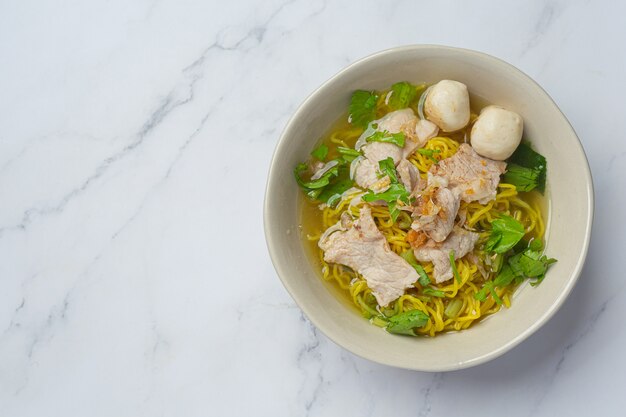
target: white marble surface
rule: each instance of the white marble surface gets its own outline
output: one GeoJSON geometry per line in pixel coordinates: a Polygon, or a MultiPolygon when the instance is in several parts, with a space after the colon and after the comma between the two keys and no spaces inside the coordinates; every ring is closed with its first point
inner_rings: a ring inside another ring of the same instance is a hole
{"type": "Polygon", "coordinates": [[[0,416],[335,416],[339,415],[406,416],[506,415],[515,416],[586,415],[624,415],[626,378],[625,281],[623,266],[626,159],[624,100],[626,93],[626,4],[612,1],[332,2],[295,0],[250,1],[100,0],[87,2],[19,1],[0,3],[0,416]],[[262,230],[262,201],[268,164],[279,134],[289,116],[310,91],[347,64],[377,50],[408,43],[439,43],[476,49],[499,56],[530,74],[555,98],[576,129],[587,152],[595,180],[597,204],[593,240],[586,268],[569,301],[543,329],[505,356],[477,368],[443,374],[418,373],[385,367],[359,358],[334,345],[310,325],[282,287],[269,261],[262,230]]]}

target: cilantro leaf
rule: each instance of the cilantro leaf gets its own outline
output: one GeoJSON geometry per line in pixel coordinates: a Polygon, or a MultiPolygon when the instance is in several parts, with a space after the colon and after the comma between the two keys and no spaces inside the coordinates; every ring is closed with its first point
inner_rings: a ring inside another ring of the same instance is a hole
{"type": "Polygon", "coordinates": [[[536,187],[542,194],[545,190],[545,186],[547,169],[547,163],[544,156],[536,152],[526,143],[521,143],[516,150],[508,160],[508,164],[516,164],[519,166],[530,169],[537,172],[536,181],[536,187]]]}
{"type": "Polygon", "coordinates": [[[320,146],[315,149],[311,152],[311,155],[321,161],[325,161],[326,158],[328,154],[329,149],[327,145],[323,144],[320,145],[320,146]]]}
{"type": "Polygon", "coordinates": [[[497,253],[504,253],[512,248],[521,240],[525,233],[523,225],[512,217],[502,214],[500,218],[496,219],[491,222],[492,230],[490,235],[485,245],[485,250],[497,253]]]}
{"type": "Polygon", "coordinates": [[[416,98],[417,91],[415,86],[405,81],[393,84],[391,88],[392,93],[389,99],[388,104],[391,110],[397,110],[407,108],[411,102],[416,98]]]}
{"type": "Polygon", "coordinates": [[[368,142],[376,142],[391,143],[399,147],[404,147],[405,141],[405,135],[401,132],[392,134],[387,131],[377,131],[365,139],[368,142]]]}
{"type": "Polygon", "coordinates": [[[507,171],[503,177],[503,181],[510,184],[515,185],[517,190],[525,192],[530,191],[537,187],[539,178],[541,171],[535,168],[528,168],[512,163],[507,166],[507,171]]]}
{"type": "Polygon", "coordinates": [[[429,316],[420,310],[408,310],[410,311],[403,312],[389,318],[389,323],[386,328],[388,332],[396,334],[415,335],[415,333],[413,329],[423,327],[429,320],[429,316]]]}
{"type": "Polygon", "coordinates": [[[361,90],[358,90],[353,93],[349,107],[349,119],[352,124],[359,127],[366,128],[370,121],[374,120],[375,114],[375,109],[378,98],[378,95],[373,92],[361,90]]]}
{"type": "Polygon", "coordinates": [[[418,280],[419,284],[424,287],[430,284],[430,280],[428,276],[422,266],[418,264],[413,251],[410,249],[401,254],[401,257],[407,261],[417,272],[420,278],[418,280]]]}

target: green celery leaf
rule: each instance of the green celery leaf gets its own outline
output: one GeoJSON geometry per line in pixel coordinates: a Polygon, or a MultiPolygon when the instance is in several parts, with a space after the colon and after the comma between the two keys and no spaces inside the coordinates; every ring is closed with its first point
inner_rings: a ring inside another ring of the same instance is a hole
{"type": "Polygon", "coordinates": [[[410,103],[415,99],[417,92],[416,87],[409,83],[404,81],[393,84],[391,88],[392,93],[389,99],[388,104],[391,110],[396,110],[403,109],[409,107],[410,103]]]}
{"type": "Polygon", "coordinates": [[[354,149],[338,146],[340,147],[337,147],[338,152],[346,162],[350,163],[351,162],[358,156],[362,156],[361,152],[358,151],[354,149]]]}
{"type": "Polygon", "coordinates": [[[505,264],[494,280],[494,286],[500,287],[504,287],[510,284],[516,276],[509,264],[505,264]]]}
{"type": "Polygon", "coordinates": [[[440,297],[441,298],[445,297],[445,293],[443,291],[434,289],[435,288],[427,287],[423,289],[423,293],[428,296],[440,297]]]}
{"type": "Polygon", "coordinates": [[[455,256],[455,252],[456,251],[452,250],[449,253],[449,258],[452,270],[457,283],[461,283],[461,278],[458,271],[456,265],[455,256]]]}
{"type": "Polygon", "coordinates": [[[485,245],[485,250],[497,253],[504,253],[512,248],[521,240],[525,233],[523,225],[512,217],[502,214],[500,218],[496,219],[491,222],[492,230],[490,235],[485,245]]]}
{"type": "Polygon", "coordinates": [[[390,134],[388,131],[377,131],[365,139],[368,142],[376,142],[391,143],[399,147],[404,147],[405,141],[405,136],[402,132],[390,134]]]}
{"type": "Polygon", "coordinates": [[[474,298],[482,302],[486,301],[487,297],[488,292],[496,302],[498,304],[502,304],[502,300],[497,294],[495,290],[495,286],[493,281],[486,281],[482,289],[478,291],[478,292],[474,294],[474,298]]]}
{"type": "Polygon", "coordinates": [[[543,248],[543,243],[541,240],[541,239],[534,238],[529,244],[529,248],[534,251],[541,251],[543,248]]]}
{"type": "Polygon", "coordinates": [[[521,143],[513,154],[508,160],[507,162],[516,164],[522,167],[529,168],[538,172],[536,182],[538,190],[543,193],[545,191],[545,187],[547,168],[547,163],[545,157],[535,151],[526,143],[521,143]]]}
{"type": "Polygon", "coordinates": [[[416,336],[413,329],[423,327],[429,320],[429,316],[420,310],[410,310],[396,315],[389,318],[389,323],[386,329],[388,332],[396,334],[402,334],[416,336]]]}
{"type": "Polygon", "coordinates": [[[328,146],[324,144],[321,144],[321,145],[311,152],[311,155],[321,161],[325,161],[326,158],[328,154],[329,150],[328,146]]]}
{"type": "Polygon", "coordinates": [[[410,216],[406,211],[401,211],[399,214],[398,218],[400,219],[397,223],[397,224],[400,229],[407,230],[409,229],[413,221],[410,216]]]}
{"type": "Polygon", "coordinates": [[[402,201],[406,204],[410,204],[409,198],[409,194],[403,185],[397,183],[393,183],[386,191],[379,193],[375,193],[371,190],[362,197],[363,201],[367,202],[371,202],[380,200],[384,201],[388,203],[393,202],[402,201]]]}
{"type": "Polygon", "coordinates": [[[361,90],[357,90],[352,94],[349,110],[349,119],[351,124],[364,128],[374,119],[375,113],[376,103],[378,99],[378,95],[373,92],[361,90]]]}
{"type": "Polygon", "coordinates": [[[440,153],[441,151],[437,149],[435,150],[420,148],[422,149],[418,149],[417,152],[425,156],[434,162],[436,163],[440,162],[435,158],[434,159],[434,154],[440,153]]]}
{"type": "Polygon", "coordinates": [[[416,271],[420,277],[418,281],[420,285],[424,287],[430,284],[430,280],[428,276],[422,266],[418,264],[413,251],[410,249],[401,254],[401,257],[405,259],[416,271]]]}
{"type": "Polygon", "coordinates": [[[339,168],[337,177],[331,179],[328,185],[324,187],[317,197],[318,200],[332,207],[340,200],[343,193],[350,188],[354,186],[354,181],[349,178],[349,168],[345,166],[340,166],[339,168]]]}
{"type": "Polygon", "coordinates": [[[386,159],[379,161],[379,167],[381,172],[389,177],[392,183],[398,183],[398,178],[397,178],[395,165],[393,159],[390,157],[386,158],[386,159]]]}
{"type": "Polygon", "coordinates": [[[486,282],[482,289],[478,291],[478,292],[474,294],[474,298],[479,301],[483,302],[486,301],[488,288],[486,284],[490,281],[486,282]]]}
{"type": "Polygon", "coordinates": [[[540,170],[532,168],[526,168],[516,164],[512,163],[507,166],[507,171],[503,177],[502,181],[516,186],[517,191],[528,192],[538,186],[538,179],[541,174],[540,170]]]}
{"type": "Polygon", "coordinates": [[[523,252],[509,258],[508,262],[514,274],[531,278],[538,278],[545,274],[549,265],[557,261],[554,259],[548,258],[544,255],[542,256],[540,252],[528,249],[523,252]]]}
{"type": "Polygon", "coordinates": [[[444,315],[448,318],[453,318],[457,317],[460,312],[463,305],[463,300],[459,299],[455,299],[451,301],[450,301],[444,311],[444,315]]]}
{"type": "Polygon", "coordinates": [[[390,214],[391,217],[393,222],[395,223],[399,215],[401,210],[397,207],[397,202],[395,201],[391,201],[387,203],[390,214]]]}

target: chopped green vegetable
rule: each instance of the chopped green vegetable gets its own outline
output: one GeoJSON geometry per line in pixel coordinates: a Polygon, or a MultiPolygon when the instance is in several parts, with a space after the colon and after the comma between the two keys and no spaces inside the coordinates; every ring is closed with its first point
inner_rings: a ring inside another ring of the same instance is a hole
{"type": "Polygon", "coordinates": [[[352,94],[349,110],[349,119],[351,124],[364,128],[374,119],[376,103],[378,99],[378,95],[373,92],[358,90],[352,94]]]}
{"type": "Polygon", "coordinates": [[[417,91],[415,86],[407,82],[399,82],[392,85],[391,90],[392,92],[388,102],[388,106],[389,106],[391,110],[397,110],[407,108],[414,99],[416,97],[417,91]]]}
{"type": "Polygon", "coordinates": [[[434,150],[421,148],[422,149],[418,149],[417,152],[425,156],[431,160],[436,163],[438,163],[438,161],[435,157],[434,159],[434,154],[440,153],[441,151],[437,149],[434,150]]]}
{"type": "Polygon", "coordinates": [[[512,163],[507,166],[507,171],[503,177],[503,182],[515,185],[517,190],[520,191],[527,192],[532,190],[538,186],[538,181],[541,171],[533,168],[526,168],[516,164],[512,163]]]}
{"type": "Polygon", "coordinates": [[[370,319],[371,323],[379,327],[384,328],[388,325],[388,321],[384,319],[379,316],[375,316],[370,319]]]}
{"type": "Polygon", "coordinates": [[[398,200],[407,205],[410,204],[410,194],[403,185],[398,182],[394,164],[392,158],[388,158],[379,162],[380,171],[390,177],[391,185],[386,191],[379,193],[375,193],[371,190],[362,197],[363,201],[370,202],[381,200],[387,202],[391,217],[395,223],[401,210],[397,207],[398,200]]]}
{"type": "Polygon", "coordinates": [[[539,239],[535,238],[530,242],[528,246],[531,250],[536,251],[541,251],[543,248],[543,242],[539,239]]]}
{"type": "Polygon", "coordinates": [[[301,179],[300,174],[308,169],[307,164],[303,163],[299,163],[294,170],[294,174],[298,183],[302,188],[309,189],[316,189],[324,187],[329,184],[330,178],[338,175],[339,171],[338,165],[334,166],[321,176],[319,179],[311,181],[306,182],[301,179]]]}
{"type": "Polygon", "coordinates": [[[429,320],[429,316],[420,310],[409,310],[389,318],[389,323],[386,328],[388,332],[396,334],[415,335],[415,333],[413,329],[423,327],[429,320]]]}
{"type": "Polygon", "coordinates": [[[338,146],[340,147],[337,147],[338,152],[346,162],[351,162],[356,158],[363,155],[358,151],[354,149],[338,146]]]}
{"type": "Polygon", "coordinates": [[[430,284],[430,280],[428,276],[422,266],[418,264],[413,251],[410,249],[401,254],[401,257],[405,259],[416,271],[420,277],[418,280],[419,284],[424,287],[430,284]]]}
{"type": "Polygon", "coordinates": [[[486,281],[482,289],[474,294],[474,298],[482,302],[486,301],[487,295],[488,291],[492,297],[496,302],[498,304],[502,304],[502,301],[495,290],[494,281],[486,281]]]}
{"type": "Polygon", "coordinates": [[[463,301],[460,299],[455,299],[451,301],[450,301],[448,305],[446,307],[444,311],[444,315],[448,318],[454,318],[458,316],[463,305],[463,301]]]}
{"type": "Polygon", "coordinates": [[[516,164],[519,166],[530,169],[537,172],[536,181],[536,187],[542,194],[545,190],[545,186],[547,167],[547,163],[545,157],[534,151],[527,143],[521,143],[507,162],[510,164],[516,164]]]}
{"type": "Polygon", "coordinates": [[[512,217],[502,214],[500,218],[496,219],[491,222],[492,230],[490,235],[485,245],[485,250],[497,253],[504,253],[512,248],[521,240],[525,233],[523,225],[512,217]]]}
{"type": "Polygon", "coordinates": [[[503,266],[501,270],[496,277],[493,282],[494,286],[500,287],[504,287],[508,285],[512,282],[515,277],[515,274],[508,263],[503,266]]]}
{"type": "Polygon", "coordinates": [[[294,175],[297,182],[309,198],[313,200],[318,200],[332,206],[338,202],[342,193],[353,186],[354,182],[349,177],[349,171],[342,161],[338,159],[338,164],[333,167],[317,180],[305,182],[301,177],[302,172],[308,170],[308,166],[304,163],[298,164],[294,170],[294,175]]]}
{"type": "Polygon", "coordinates": [[[366,202],[371,202],[381,200],[387,202],[391,217],[394,222],[396,221],[400,211],[397,207],[397,202],[401,201],[406,204],[410,204],[410,195],[407,191],[404,186],[398,183],[392,183],[389,189],[381,193],[375,193],[371,190],[362,197],[362,200],[366,202]]]}
{"type": "Polygon", "coordinates": [[[427,287],[423,289],[423,293],[428,296],[432,296],[436,297],[443,298],[445,297],[445,293],[443,291],[434,289],[435,288],[429,287],[427,287]]]}
{"type": "Polygon", "coordinates": [[[349,178],[349,176],[344,174],[339,176],[336,182],[333,183],[324,188],[317,198],[321,201],[326,203],[329,207],[334,207],[341,198],[343,193],[354,185],[354,181],[349,178]]]}
{"type": "Polygon", "coordinates": [[[394,183],[398,183],[398,179],[396,173],[395,165],[393,159],[390,157],[386,158],[386,159],[379,161],[379,165],[380,171],[388,176],[389,176],[391,182],[394,183]]]}
{"type": "Polygon", "coordinates": [[[377,131],[365,139],[368,142],[376,142],[391,143],[399,147],[404,147],[405,141],[405,135],[401,132],[392,134],[387,131],[377,131]]]}
{"type": "Polygon", "coordinates": [[[488,288],[487,287],[487,283],[491,282],[489,281],[487,282],[486,282],[482,289],[475,293],[474,296],[475,299],[482,302],[486,301],[488,288]]]}
{"type": "Polygon", "coordinates": [[[456,265],[455,256],[455,252],[456,251],[452,250],[449,253],[449,257],[452,270],[457,283],[461,283],[461,278],[458,271],[456,265]]]}
{"type": "Polygon", "coordinates": [[[495,290],[496,286],[502,288],[507,286],[514,282],[516,285],[521,283],[524,278],[535,279],[530,285],[537,286],[544,278],[547,270],[550,265],[556,262],[556,259],[549,258],[530,247],[529,247],[509,258],[493,281],[486,281],[483,288],[474,295],[474,298],[480,301],[485,301],[487,296],[488,291],[498,304],[502,303],[495,290]]]}
{"type": "Polygon", "coordinates": [[[405,211],[401,211],[398,217],[397,224],[400,229],[407,230],[409,229],[412,223],[412,220],[409,214],[405,211]]]}
{"type": "Polygon", "coordinates": [[[311,152],[311,155],[321,161],[325,161],[326,158],[328,154],[329,150],[328,146],[324,144],[321,144],[321,145],[311,152]]]}
{"type": "Polygon", "coordinates": [[[356,297],[357,302],[363,310],[363,311],[369,315],[370,316],[366,316],[366,318],[370,318],[370,317],[379,315],[379,312],[373,307],[369,305],[364,301],[360,295],[356,297]]]}
{"type": "Polygon", "coordinates": [[[496,254],[491,266],[491,270],[494,272],[499,272],[502,267],[504,260],[504,255],[502,254],[496,254]]]}
{"type": "Polygon", "coordinates": [[[528,278],[535,278],[541,280],[545,274],[549,266],[557,261],[555,259],[549,258],[537,251],[535,251],[529,248],[523,252],[513,256],[508,261],[510,266],[514,274],[520,276],[524,276],[528,278]]]}

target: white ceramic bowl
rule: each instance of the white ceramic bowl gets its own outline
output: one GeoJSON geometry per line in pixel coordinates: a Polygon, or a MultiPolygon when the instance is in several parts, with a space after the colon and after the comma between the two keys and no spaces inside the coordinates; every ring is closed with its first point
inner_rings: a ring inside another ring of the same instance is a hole
{"type": "Polygon", "coordinates": [[[509,64],[479,52],[441,46],[416,45],[391,49],[374,54],[349,66],[330,79],[308,97],[291,118],[278,142],[270,168],[265,198],[264,217],[266,240],[274,266],[285,287],[312,323],[337,344],[362,357],[387,365],[423,371],[446,371],[474,366],[495,358],[522,342],[550,319],[568,296],[581,272],[590,240],[593,212],[593,187],[589,168],[582,146],[568,121],[546,92],[528,76],[509,64]],[[321,280],[320,272],[313,267],[302,243],[299,230],[298,196],[299,190],[292,173],[296,164],[307,159],[314,145],[341,113],[347,109],[351,94],[355,89],[383,89],[401,80],[432,83],[441,79],[453,79],[465,83],[472,94],[517,112],[524,118],[524,137],[548,160],[547,195],[549,202],[547,224],[547,253],[558,260],[539,287],[523,286],[517,291],[510,309],[505,309],[464,331],[443,334],[433,338],[414,338],[391,335],[362,318],[358,312],[336,297],[321,280]]]}

